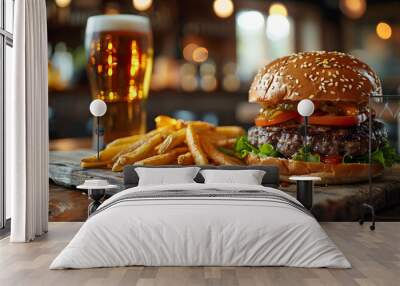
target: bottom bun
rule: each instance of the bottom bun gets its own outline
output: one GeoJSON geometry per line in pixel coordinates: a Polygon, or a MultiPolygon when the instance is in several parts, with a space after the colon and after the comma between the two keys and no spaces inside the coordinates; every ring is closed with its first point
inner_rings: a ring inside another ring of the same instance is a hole
{"type": "MultiPolygon", "coordinates": [[[[321,178],[321,181],[315,183],[319,184],[342,184],[357,183],[367,181],[369,176],[369,164],[359,163],[334,164],[316,163],[291,160],[282,158],[266,157],[258,157],[260,156],[249,154],[246,159],[248,165],[276,165],[279,169],[281,181],[289,182],[289,177],[295,175],[303,175],[316,176],[321,178]]],[[[373,164],[371,169],[373,177],[380,176],[383,172],[383,167],[379,164],[373,164]]]]}

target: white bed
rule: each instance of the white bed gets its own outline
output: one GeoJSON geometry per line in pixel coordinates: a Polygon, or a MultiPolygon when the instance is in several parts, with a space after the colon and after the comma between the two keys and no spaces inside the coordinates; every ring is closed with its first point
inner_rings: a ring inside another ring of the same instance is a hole
{"type": "Polygon", "coordinates": [[[90,217],[68,245],[51,264],[50,269],[108,267],[135,265],[158,266],[275,266],[350,268],[350,263],[327,235],[316,220],[292,197],[276,189],[262,186],[230,184],[204,184],[193,183],[189,184],[164,185],[135,187],[121,192],[104,202],[95,214],[90,217]]]}

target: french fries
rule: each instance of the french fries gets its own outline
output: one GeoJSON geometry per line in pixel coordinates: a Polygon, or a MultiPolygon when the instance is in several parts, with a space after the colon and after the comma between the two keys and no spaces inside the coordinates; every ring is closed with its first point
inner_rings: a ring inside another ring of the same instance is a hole
{"type": "Polygon", "coordinates": [[[127,137],[119,138],[113,141],[107,145],[107,148],[112,147],[129,144],[131,144],[137,141],[143,137],[143,135],[132,135],[127,137]]]}
{"type": "Polygon", "coordinates": [[[181,128],[183,129],[178,130],[167,136],[161,144],[158,149],[158,153],[161,154],[167,153],[167,152],[180,145],[183,144],[186,138],[186,128],[181,128]]]}
{"type": "Polygon", "coordinates": [[[125,148],[123,149],[115,155],[112,159],[113,162],[115,162],[122,156],[135,150],[148,141],[148,137],[145,137],[131,144],[125,148]]]}
{"type": "Polygon", "coordinates": [[[136,162],[135,165],[165,165],[169,164],[174,163],[177,161],[178,156],[189,151],[187,147],[179,147],[174,149],[173,149],[167,153],[161,154],[156,155],[136,162]]]}
{"type": "Polygon", "coordinates": [[[208,164],[208,160],[206,155],[203,150],[200,144],[199,135],[196,130],[196,127],[191,124],[189,124],[186,130],[186,141],[190,151],[192,154],[194,161],[197,165],[206,165],[208,164]]]}
{"type": "Polygon", "coordinates": [[[174,127],[170,125],[169,126],[165,126],[155,130],[151,131],[145,135],[139,140],[131,144],[128,148],[122,149],[119,153],[114,156],[113,161],[115,163],[118,159],[120,157],[135,150],[147,142],[152,137],[159,134],[163,137],[168,136],[166,135],[174,129],[174,127]]]}
{"type": "Polygon", "coordinates": [[[216,127],[216,132],[219,134],[229,138],[234,138],[242,136],[246,133],[244,129],[242,127],[236,126],[219,126],[221,127],[216,127]]]}
{"type": "Polygon", "coordinates": [[[227,139],[225,136],[218,133],[214,131],[203,131],[201,133],[203,137],[207,137],[213,144],[218,144],[216,143],[221,141],[227,139]]]}
{"type": "Polygon", "coordinates": [[[208,131],[215,130],[215,126],[207,122],[199,121],[190,121],[186,124],[189,125],[190,125],[196,128],[197,131],[208,131]]]}
{"type": "Polygon", "coordinates": [[[231,149],[233,149],[236,142],[236,138],[225,138],[227,139],[222,139],[218,140],[215,142],[218,147],[223,147],[231,149]]]}
{"type": "Polygon", "coordinates": [[[94,160],[88,160],[87,158],[83,158],[81,161],[80,166],[83,168],[108,168],[108,165],[113,162],[111,161],[105,161],[97,160],[97,158],[96,156],[94,160]]]}
{"type": "Polygon", "coordinates": [[[224,165],[243,165],[243,163],[240,159],[227,155],[226,154],[219,151],[210,141],[205,138],[201,138],[201,144],[205,152],[211,160],[219,164],[224,165]]]}
{"type": "Polygon", "coordinates": [[[112,168],[112,171],[122,171],[123,167],[124,166],[128,164],[132,164],[147,157],[150,153],[151,154],[153,150],[156,146],[162,142],[162,135],[159,133],[152,137],[145,143],[141,145],[133,151],[126,153],[118,158],[118,159],[114,164],[112,168]]]}
{"type": "Polygon", "coordinates": [[[187,152],[187,153],[180,155],[177,157],[177,161],[178,165],[192,165],[194,164],[194,160],[191,152],[187,152]]]}
{"type": "Polygon", "coordinates": [[[241,127],[235,126],[215,126],[209,123],[200,121],[185,121],[179,120],[166,116],[158,116],[156,119],[156,129],[142,135],[134,135],[117,139],[107,145],[105,149],[99,153],[99,160],[95,154],[81,159],[81,168],[106,168],[111,169],[116,172],[122,171],[123,167],[130,164],[141,165],[163,165],[168,164],[191,165],[195,164],[200,165],[206,165],[210,163],[229,165],[242,165],[243,163],[240,159],[226,154],[217,149],[221,146],[234,154],[233,148],[237,137],[243,135],[245,131],[241,127]]]}
{"type": "Polygon", "coordinates": [[[99,158],[97,158],[97,155],[93,155],[88,157],[83,158],[81,161],[81,167],[84,168],[106,168],[108,164],[112,163],[112,158],[118,153],[125,148],[126,148],[130,145],[128,144],[124,144],[126,145],[118,145],[110,147],[107,146],[107,148],[103,150],[99,153],[99,158]]]}
{"type": "Polygon", "coordinates": [[[171,126],[175,126],[179,128],[181,127],[182,121],[172,118],[168,116],[162,115],[160,115],[155,118],[156,128],[157,129],[164,127],[171,126]]]}

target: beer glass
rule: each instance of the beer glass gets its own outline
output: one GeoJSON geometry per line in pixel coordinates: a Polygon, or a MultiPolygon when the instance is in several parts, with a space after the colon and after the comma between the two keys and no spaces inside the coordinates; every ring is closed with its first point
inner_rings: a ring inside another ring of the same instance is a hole
{"type": "Polygon", "coordinates": [[[132,15],[100,15],[88,18],[85,39],[85,45],[88,61],[87,68],[92,97],[104,100],[107,104],[107,112],[103,119],[104,132],[103,143],[107,144],[117,138],[146,132],[146,112],[145,105],[149,90],[153,59],[152,37],[150,23],[147,17],[132,15]]]}

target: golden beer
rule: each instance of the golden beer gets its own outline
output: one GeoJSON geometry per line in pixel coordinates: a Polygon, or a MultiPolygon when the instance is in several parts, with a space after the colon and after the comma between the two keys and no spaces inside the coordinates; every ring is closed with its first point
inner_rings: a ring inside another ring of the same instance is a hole
{"type": "Polygon", "coordinates": [[[89,17],[86,29],[85,44],[88,57],[88,75],[91,89],[92,97],[104,100],[107,104],[107,111],[103,118],[104,134],[104,143],[106,144],[117,138],[134,134],[140,134],[146,132],[146,112],[145,105],[149,90],[153,58],[152,35],[148,17],[129,15],[101,15],[89,17]]]}

